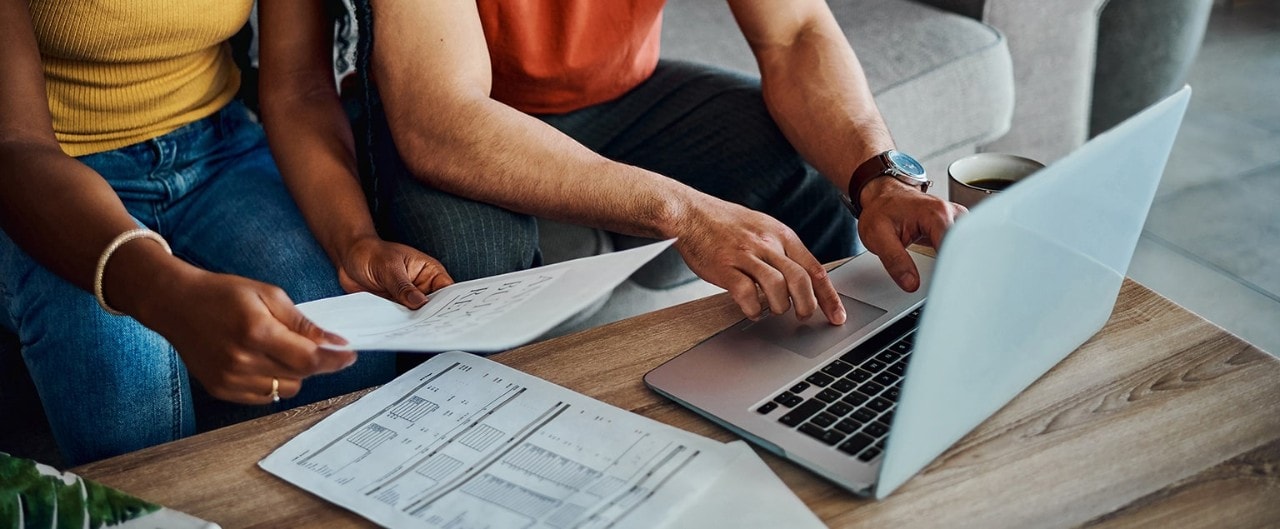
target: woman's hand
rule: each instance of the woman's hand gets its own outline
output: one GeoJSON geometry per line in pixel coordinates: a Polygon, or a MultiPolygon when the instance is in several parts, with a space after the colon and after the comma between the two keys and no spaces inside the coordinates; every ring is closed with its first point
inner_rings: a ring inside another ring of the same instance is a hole
{"type": "Polygon", "coordinates": [[[272,402],[273,378],[279,380],[278,395],[287,399],[297,394],[305,377],[338,371],[352,365],[357,359],[356,352],[320,347],[345,345],[345,340],[318,327],[300,313],[282,289],[242,277],[191,269],[158,293],[139,315],[140,322],[161,334],[175,347],[191,374],[216,398],[246,404],[267,404],[272,402]]]}
{"type": "Polygon", "coordinates": [[[349,292],[366,291],[395,301],[411,309],[419,308],[427,302],[427,294],[455,283],[439,261],[411,247],[373,237],[367,237],[358,240],[343,254],[339,268],[339,279],[343,288],[349,292]]]}

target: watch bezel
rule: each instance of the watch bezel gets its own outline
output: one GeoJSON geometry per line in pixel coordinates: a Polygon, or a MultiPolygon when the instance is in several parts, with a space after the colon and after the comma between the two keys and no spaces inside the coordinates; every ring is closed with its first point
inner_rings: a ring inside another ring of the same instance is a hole
{"type": "Polygon", "coordinates": [[[927,172],[922,164],[912,156],[896,149],[892,149],[882,153],[888,169],[901,179],[905,178],[907,183],[911,183],[917,185],[927,185],[931,183],[927,176],[927,172]]]}

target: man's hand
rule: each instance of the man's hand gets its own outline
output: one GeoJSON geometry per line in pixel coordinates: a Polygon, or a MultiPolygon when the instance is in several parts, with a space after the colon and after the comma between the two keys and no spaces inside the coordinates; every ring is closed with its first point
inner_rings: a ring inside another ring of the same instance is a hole
{"type": "Polygon", "coordinates": [[[879,177],[865,184],[860,196],[863,211],[858,223],[859,236],[868,250],[877,255],[892,278],[904,291],[915,292],[920,286],[919,272],[906,250],[909,245],[918,242],[940,248],[944,234],[959,216],[968,212],[966,208],[925,193],[891,177],[879,177]]]}
{"type": "Polygon", "coordinates": [[[428,301],[426,294],[455,283],[438,260],[411,247],[368,236],[351,245],[342,257],[339,269],[340,285],[349,292],[366,291],[395,301],[411,309],[419,308],[428,301]]]}
{"type": "Polygon", "coordinates": [[[746,316],[754,320],[764,315],[759,292],[764,294],[769,310],[780,315],[793,307],[798,318],[807,319],[820,309],[832,325],[844,324],[846,313],[825,269],[801,242],[794,232],[777,220],[739,205],[706,197],[676,223],[677,239],[675,245],[693,272],[709,282],[726,289],[746,316]]]}

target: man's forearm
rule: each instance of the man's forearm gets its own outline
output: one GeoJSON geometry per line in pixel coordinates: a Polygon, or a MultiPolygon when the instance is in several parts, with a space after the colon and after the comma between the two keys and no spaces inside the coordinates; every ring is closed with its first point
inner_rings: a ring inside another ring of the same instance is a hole
{"type": "Polygon", "coordinates": [[[823,12],[802,26],[795,39],[783,45],[757,48],[762,75],[762,86],[767,106],[785,135],[805,159],[841,189],[846,189],[851,175],[858,165],[876,154],[894,147],[893,140],[876,106],[860,64],[830,12],[823,12]]]}
{"type": "Polygon", "coordinates": [[[424,182],[448,192],[515,211],[550,219],[576,223],[633,235],[657,238],[673,237],[675,220],[695,201],[711,198],[675,181],[646,170],[608,160],[537,119],[486,97],[444,99],[421,97],[421,105],[388,110],[392,129],[407,166],[424,182]]]}

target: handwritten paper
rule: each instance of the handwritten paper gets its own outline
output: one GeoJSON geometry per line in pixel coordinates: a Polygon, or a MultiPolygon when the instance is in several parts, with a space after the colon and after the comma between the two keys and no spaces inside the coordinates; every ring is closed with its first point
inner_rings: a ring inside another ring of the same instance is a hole
{"type": "Polygon", "coordinates": [[[674,242],[664,241],[640,247],[452,285],[431,294],[429,303],[416,310],[410,310],[392,301],[367,293],[357,293],[300,304],[298,308],[316,324],[347,339],[349,348],[431,352],[458,349],[480,352],[504,350],[532,341],[609,293],[636,270],[674,242]]]}

